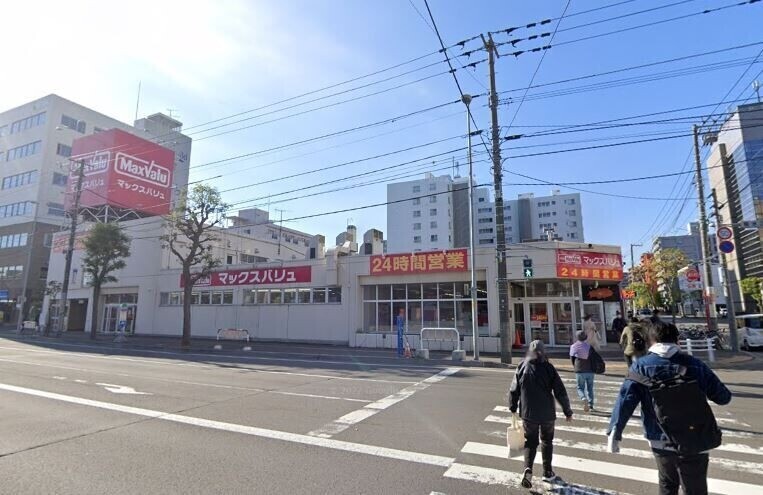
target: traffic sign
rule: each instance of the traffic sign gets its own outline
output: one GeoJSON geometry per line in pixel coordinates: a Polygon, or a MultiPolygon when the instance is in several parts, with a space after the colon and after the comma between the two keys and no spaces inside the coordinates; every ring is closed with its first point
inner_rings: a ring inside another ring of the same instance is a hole
{"type": "Polygon", "coordinates": [[[731,228],[731,227],[723,225],[725,226],[719,226],[716,233],[718,238],[723,241],[730,240],[733,236],[733,232],[731,228]]]}
{"type": "Polygon", "coordinates": [[[692,282],[696,282],[700,281],[700,275],[698,270],[694,268],[689,268],[686,273],[686,275],[687,281],[692,282]]]}
{"type": "Polygon", "coordinates": [[[524,268],[524,277],[527,278],[532,278],[533,276],[533,268],[524,268]]]}
{"type": "Polygon", "coordinates": [[[734,243],[731,241],[725,240],[721,242],[720,242],[718,246],[718,248],[722,253],[727,254],[731,253],[734,251],[735,247],[734,243]]]}

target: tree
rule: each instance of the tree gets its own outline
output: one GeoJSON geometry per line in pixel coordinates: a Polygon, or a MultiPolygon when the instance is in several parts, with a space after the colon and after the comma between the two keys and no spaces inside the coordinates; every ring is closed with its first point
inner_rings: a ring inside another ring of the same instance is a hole
{"type": "Polygon", "coordinates": [[[661,306],[661,299],[657,283],[657,276],[652,256],[644,256],[642,262],[632,270],[632,288],[636,291],[637,297],[637,301],[644,303],[642,307],[650,307],[655,308],[661,306]]]}
{"type": "Polygon", "coordinates": [[[655,302],[654,299],[654,295],[650,289],[649,285],[642,282],[636,282],[634,281],[626,288],[635,292],[635,304],[637,309],[653,306],[655,302]]]}
{"type": "Polygon", "coordinates": [[[214,256],[213,250],[214,242],[220,239],[215,235],[217,228],[221,226],[229,206],[223,202],[220,193],[216,188],[199,183],[190,190],[183,192],[168,221],[168,233],[162,236],[163,243],[177,259],[182,267],[183,293],[183,317],[181,346],[186,347],[190,346],[191,332],[191,303],[193,287],[198,280],[207,276],[222,261],[214,256]]]}
{"type": "Polygon", "coordinates": [[[755,301],[759,311],[761,311],[761,307],[763,302],[763,279],[756,277],[748,277],[741,280],[740,283],[743,294],[750,297],[755,301]]]}
{"type": "Polygon", "coordinates": [[[674,324],[676,319],[675,310],[676,303],[681,301],[681,297],[678,282],[678,271],[688,265],[690,261],[686,255],[680,250],[673,248],[661,249],[655,256],[653,261],[654,269],[657,279],[661,282],[663,290],[662,291],[671,309],[673,322],[674,324]]]}
{"type": "Polygon", "coordinates": [[[93,289],[90,334],[91,339],[95,339],[97,330],[99,300],[103,283],[116,282],[117,278],[113,275],[114,271],[122,269],[126,266],[125,258],[130,255],[130,239],[116,223],[97,223],[90,231],[84,241],[85,254],[83,258],[84,272],[90,276],[89,284],[93,289]]]}
{"type": "Polygon", "coordinates": [[[48,283],[44,289],[44,295],[48,297],[48,309],[46,314],[44,331],[44,335],[48,335],[50,330],[51,316],[52,308],[54,307],[52,303],[53,300],[57,299],[58,295],[62,289],[62,284],[57,281],[53,280],[48,282],[48,283]]]}

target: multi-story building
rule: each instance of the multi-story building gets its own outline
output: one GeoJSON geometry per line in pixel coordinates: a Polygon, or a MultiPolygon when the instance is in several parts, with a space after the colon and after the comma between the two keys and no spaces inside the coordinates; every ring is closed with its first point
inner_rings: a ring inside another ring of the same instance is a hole
{"type": "MultiPolygon", "coordinates": [[[[700,227],[698,222],[690,222],[687,227],[688,234],[669,236],[662,236],[656,237],[653,241],[652,252],[656,254],[663,249],[677,249],[683,252],[690,262],[695,263],[701,262],[703,257],[702,253],[700,227]]],[[[717,244],[714,236],[708,236],[708,242],[713,257],[717,254],[717,244]]]]}
{"type": "MultiPolygon", "coordinates": [[[[388,185],[387,199],[390,203],[387,208],[388,252],[415,251],[469,246],[468,178],[451,179],[448,175],[437,177],[427,173],[424,179],[388,185]],[[429,208],[429,214],[435,218],[426,217],[428,202],[440,201],[443,206],[447,201],[447,208],[429,208]],[[427,192],[433,192],[444,198],[423,197],[427,192]],[[410,202],[403,200],[410,198],[410,202]]],[[[551,239],[573,242],[584,242],[582,211],[579,193],[562,194],[556,189],[551,196],[535,197],[533,193],[520,194],[517,200],[507,200],[504,204],[504,217],[506,242],[512,244],[551,239]]],[[[489,188],[474,189],[474,213],[475,245],[480,246],[496,245],[495,213],[495,203],[491,201],[489,188]]]]}
{"type": "Polygon", "coordinates": [[[25,299],[24,314],[33,306],[38,308],[46,281],[52,234],[62,229],[67,222],[65,207],[65,190],[72,165],[69,160],[73,140],[86,135],[116,128],[153,141],[175,151],[175,166],[173,176],[173,199],[179,192],[177,185],[187,185],[191,143],[191,139],[179,133],[182,123],[161,114],[156,114],[139,120],[132,126],[56,95],[52,94],[0,113],[0,178],[1,182],[0,197],[0,309],[6,322],[16,318],[16,303],[21,299],[25,299]],[[26,298],[21,298],[23,287],[27,287],[26,298]]]}
{"type": "Polygon", "coordinates": [[[735,250],[727,256],[731,300],[740,311],[755,311],[754,301],[746,300],[741,292],[739,281],[747,277],[763,277],[763,207],[763,128],[759,123],[763,118],[763,103],[739,105],[721,126],[717,133],[705,136],[705,143],[711,143],[711,149],[706,162],[711,190],[715,189],[718,204],[722,206],[719,212],[719,223],[730,225],[734,233],[735,250]]]}
{"type": "Polygon", "coordinates": [[[278,248],[279,253],[285,259],[302,259],[308,249],[311,240],[314,235],[283,226],[280,222],[278,224],[271,220],[269,212],[258,208],[251,208],[244,210],[240,210],[236,216],[229,217],[231,224],[230,229],[241,235],[264,241],[273,242],[278,248]]]}

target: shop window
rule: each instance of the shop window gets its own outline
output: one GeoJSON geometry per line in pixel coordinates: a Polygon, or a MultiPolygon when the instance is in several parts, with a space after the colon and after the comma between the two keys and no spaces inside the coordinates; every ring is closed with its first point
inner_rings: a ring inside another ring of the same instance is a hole
{"type": "Polygon", "coordinates": [[[160,306],[164,306],[169,305],[169,296],[170,294],[166,292],[162,292],[161,294],[160,292],[160,306]]]}
{"type": "Polygon", "coordinates": [[[422,320],[423,322],[422,313],[422,304],[419,300],[415,302],[408,302],[406,315],[407,315],[408,332],[415,333],[419,333],[422,327],[422,320]]]}
{"type": "Polygon", "coordinates": [[[183,293],[179,292],[174,292],[170,294],[169,300],[169,304],[172,305],[182,305],[183,303],[183,293]]]}
{"type": "Polygon", "coordinates": [[[210,293],[205,291],[206,292],[201,292],[200,303],[200,304],[205,305],[211,304],[210,303],[211,298],[210,293]]]}
{"type": "Polygon", "coordinates": [[[438,327],[438,315],[437,308],[438,304],[437,301],[423,301],[422,305],[423,321],[423,327],[438,327]]]}
{"type": "Polygon", "coordinates": [[[422,292],[421,289],[421,284],[407,284],[407,296],[409,300],[417,300],[421,299],[422,292]]]}
{"type": "Polygon", "coordinates": [[[211,304],[215,305],[219,305],[222,304],[222,293],[220,292],[213,292],[211,296],[211,304]]]}
{"type": "Polygon", "coordinates": [[[377,319],[376,302],[363,302],[364,322],[364,328],[366,331],[375,332],[377,331],[377,319]]]}
{"type": "Polygon", "coordinates": [[[325,303],[326,301],[326,289],[324,288],[319,288],[317,289],[313,289],[313,303],[325,303]]]}
{"type": "Polygon", "coordinates": [[[310,289],[298,289],[298,302],[304,304],[309,304],[311,301],[311,293],[310,289]]]}
{"type": "Polygon", "coordinates": [[[378,288],[378,300],[391,300],[391,286],[389,285],[379,285],[378,288]]]}
{"type": "Polygon", "coordinates": [[[374,285],[363,286],[363,299],[366,301],[372,301],[376,300],[376,286],[374,285]]]}
{"type": "Polygon", "coordinates": [[[454,283],[438,283],[439,291],[439,299],[452,299],[454,296],[454,283]]]}
{"type": "Polygon", "coordinates": [[[423,283],[423,299],[437,299],[437,283],[423,283]]]}
{"type": "Polygon", "coordinates": [[[295,303],[297,302],[296,293],[296,289],[286,289],[283,293],[283,303],[290,304],[295,303]]]}
{"type": "Polygon", "coordinates": [[[328,302],[331,303],[341,303],[341,287],[332,287],[328,288],[328,302]]]}
{"type": "Polygon", "coordinates": [[[442,299],[439,303],[439,326],[444,327],[450,328],[455,327],[455,301],[442,301],[442,299]]]}
{"type": "Polygon", "coordinates": [[[397,284],[392,286],[392,292],[394,301],[395,300],[402,300],[406,299],[406,285],[404,284],[397,284]]]}
{"type": "Polygon", "coordinates": [[[270,304],[282,304],[283,301],[282,292],[281,290],[271,290],[269,295],[270,297],[270,304]]]}

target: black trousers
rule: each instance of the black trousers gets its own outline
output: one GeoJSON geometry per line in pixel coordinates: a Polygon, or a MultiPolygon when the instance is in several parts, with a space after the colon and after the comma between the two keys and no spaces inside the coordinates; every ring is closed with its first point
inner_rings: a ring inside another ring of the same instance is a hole
{"type": "MultiPolygon", "coordinates": [[[[633,361],[633,357],[632,356],[624,355],[624,358],[628,368],[632,365],[633,361]]],[[[626,373],[627,375],[627,371],[626,369],[626,373]]]]}
{"type": "Polygon", "coordinates": [[[659,473],[659,495],[678,495],[680,485],[683,489],[684,495],[708,495],[707,476],[709,457],[708,453],[688,455],[681,455],[671,452],[653,450],[659,473]]]}
{"type": "Polygon", "coordinates": [[[540,436],[541,451],[544,471],[550,471],[552,463],[553,445],[555,426],[554,422],[539,423],[523,420],[525,441],[524,446],[524,456],[525,468],[531,470],[536,456],[540,436]]]}

